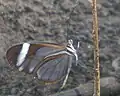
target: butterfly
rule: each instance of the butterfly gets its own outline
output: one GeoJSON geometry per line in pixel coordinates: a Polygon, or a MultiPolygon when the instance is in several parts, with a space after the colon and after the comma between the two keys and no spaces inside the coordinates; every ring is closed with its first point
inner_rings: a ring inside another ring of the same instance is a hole
{"type": "MultiPolygon", "coordinates": [[[[77,53],[77,49],[74,48],[73,44],[73,40],[68,40],[68,42],[66,46],[58,45],[60,44],[48,43],[26,43],[15,45],[9,48],[6,53],[6,58],[9,64],[14,66],[20,71],[22,71],[26,73],[33,74],[33,76],[38,78],[40,80],[51,83],[56,82],[60,80],[62,79],[60,78],[64,78],[63,83],[61,88],[63,88],[65,85],[67,81],[72,65],[72,61],[74,56],[76,60],[76,64],[77,66],[78,57],[77,53]]],[[[79,48],[79,41],[78,44],[77,48],[79,48]]]]}

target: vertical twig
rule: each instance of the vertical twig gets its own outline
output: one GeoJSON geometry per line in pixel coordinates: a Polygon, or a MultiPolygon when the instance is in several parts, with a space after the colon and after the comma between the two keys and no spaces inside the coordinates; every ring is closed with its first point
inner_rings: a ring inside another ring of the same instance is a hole
{"type": "Polygon", "coordinates": [[[99,37],[98,32],[98,22],[97,13],[96,0],[89,0],[91,3],[92,7],[92,11],[93,17],[92,15],[93,19],[93,33],[92,31],[94,46],[94,64],[95,62],[94,70],[95,68],[94,73],[95,71],[94,78],[94,96],[100,96],[100,71],[99,66],[100,68],[99,59],[99,39],[98,35],[99,37]]]}

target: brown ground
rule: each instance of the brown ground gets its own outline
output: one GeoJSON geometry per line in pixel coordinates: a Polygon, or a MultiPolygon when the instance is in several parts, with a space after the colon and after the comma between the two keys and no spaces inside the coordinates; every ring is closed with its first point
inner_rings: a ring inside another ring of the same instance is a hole
{"type": "MultiPolygon", "coordinates": [[[[69,89],[77,86],[82,83],[85,83],[93,79],[92,73],[93,71],[93,51],[92,47],[93,47],[91,32],[92,32],[92,15],[91,10],[90,3],[84,0],[70,0],[1,0],[0,3],[0,87],[0,96],[19,96],[26,89],[31,88],[39,83],[37,80],[33,81],[31,80],[31,76],[26,75],[23,73],[17,71],[19,70],[14,70],[4,61],[5,53],[8,48],[14,44],[26,41],[45,41],[61,43],[66,43],[68,39],[73,39],[76,46],[78,40],[81,44],[79,54],[79,65],[81,66],[76,67],[74,66],[67,83],[65,89],[69,89]],[[77,1],[77,5],[75,8],[76,3],[77,1]]],[[[97,5],[99,18],[100,50],[101,75],[103,77],[110,76],[114,76],[119,77],[119,63],[120,51],[120,5],[120,0],[100,0],[97,5]]],[[[30,92],[26,92],[23,96],[38,96],[38,91],[33,90],[30,92]]]]}

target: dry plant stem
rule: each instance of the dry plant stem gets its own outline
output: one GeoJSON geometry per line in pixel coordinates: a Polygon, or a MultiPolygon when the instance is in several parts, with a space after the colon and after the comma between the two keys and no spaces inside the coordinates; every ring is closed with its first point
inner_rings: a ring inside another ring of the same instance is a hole
{"type": "Polygon", "coordinates": [[[100,68],[99,70],[100,65],[99,60],[99,44],[98,29],[98,24],[97,11],[96,4],[96,0],[92,0],[91,4],[92,2],[91,6],[92,5],[93,22],[93,33],[92,31],[94,46],[94,61],[95,65],[94,68],[95,69],[94,72],[95,70],[94,74],[95,72],[94,77],[94,96],[100,96],[100,70],[99,72],[100,68]]]}

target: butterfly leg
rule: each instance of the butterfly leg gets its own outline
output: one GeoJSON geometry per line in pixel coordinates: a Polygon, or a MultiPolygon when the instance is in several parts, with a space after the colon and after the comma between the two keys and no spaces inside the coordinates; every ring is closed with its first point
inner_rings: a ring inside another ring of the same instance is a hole
{"type": "Polygon", "coordinates": [[[62,85],[61,89],[64,88],[65,85],[67,81],[71,68],[71,64],[69,64],[67,72],[67,75],[66,75],[62,85]]]}

